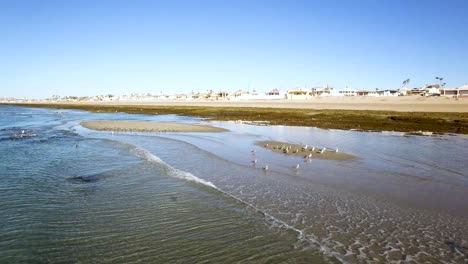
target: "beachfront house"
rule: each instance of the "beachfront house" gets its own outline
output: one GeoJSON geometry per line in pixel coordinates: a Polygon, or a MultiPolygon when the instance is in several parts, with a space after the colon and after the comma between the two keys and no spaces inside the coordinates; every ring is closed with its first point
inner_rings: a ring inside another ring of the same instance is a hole
{"type": "Polygon", "coordinates": [[[241,89],[239,90],[238,90],[234,93],[234,97],[236,100],[249,99],[250,95],[250,93],[241,89]]]}
{"type": "Polygon", "coordinates": [[[421,95],[426,96],[439,96],[441,94],[440,91],[440,85],[436,84],[431,84],[433,85],[427,85],[421,88],[422,92],[421,91],[421,95]]]}
{"type": "Polygon", "coordinates": [[[421,88],[412,88],[411,90],[411,94],[414,95],[419,95],[423,94],[424,90],[421,88]]]}
{"type": "Polygon", "coordinates": [[[290,90],[286,92],[286,96],[285,94],[287,100],[305,100],[309,99],[312,95],[312,92],[309,91],[305,89],[293,89],[295,90],[290,90]]]}
{"type": "Polygon", "coordinates": [[[398,96],[399,94],[400,93],[396,90],[392,90],[386,89],[388,90],[380,90],[376,91],[377,95],[380,96],[398,96]]]}
{"type": "Polygon", "coordinates": [[[188,95],[186,94],[177,94],[175,95],[177,100],[186,100],[188,97],[188,95]]]}
{"type": "Polygon", "coordinates": [[[284,98],[284,96],[281,96],[280,90],[275,88],[276,89],[274,89],[270,91],[265,93],[264,99],[266,99],[275,100],[284,98]]]}
{"type": "Polygon", "coordinates": [[[339,90],[333,90],[330,92],[330,96],[356,96],[356,90],[347,88],[339,90]]]}
{"type": "Polygon", "coordinates": [[[228,100],[230,96],[230,93],[226,91],[220,91],[219,93],[218,91],[217,98],[217,99],[226,100],[226,99],[228,100]]]}
{"type": "Polygon", "coordinates": [[[266,92],[266,95],[273,96],[278,96],[280,95],[280,91],[279,90],[275,88],[275,89],[272,90],[268,92],[266,92]]]}
{"type": "Polygon", "coordinates": [[[245,91],[241,89],[235,92],[233,98],[231,95],[231,100],[237,100],[235,101],[242,100],[249,100],[262,99],[256,91],[255,90],[251,91],[253,92],[245,91]]]}
{"type": "Polygon", "coordinates": [[[408,94],[409,90],[409,89],[405,87],[401,87],[403,88],[398,89],[398,92],[400,96],[404,96],[408,94]]]}
{"type": "Polygon", "coordinates": [[[191,95],[192,99],[199,99],[197,100],[205,99],[207,94],[206,93],[198,92],[196,93],[192,93],[191,95]]]}
{"type": "Polygon", "coordinates": [[[452,97],[458,97],[459,93],[459,92],[458,88],[444,88],[446,89],[441,89],[440,92],[441,92],[441,96],[452,97]]]}
{"type": "Polygon", "coordinates": [[[376,91],[363,90],[359,90],[357,91],[356,92],[356,96],[367,96],[374,97],[379,96],[378,92],[376,91]]]}
{"type": "Polygon", "coordinates": [[[459,98],[468,97],[468,84],[464,84],[466,85],[456,88],[440,89],[440,93],[442,96],[453,97],[459,98]]]}
{"type": "Polygon", "coordinates": [[[312,88],[312,95],[315,96],[328,96],[332,93],[334,88],[329,86],[325,86],[327,87],[316,87],[312,88]]]}

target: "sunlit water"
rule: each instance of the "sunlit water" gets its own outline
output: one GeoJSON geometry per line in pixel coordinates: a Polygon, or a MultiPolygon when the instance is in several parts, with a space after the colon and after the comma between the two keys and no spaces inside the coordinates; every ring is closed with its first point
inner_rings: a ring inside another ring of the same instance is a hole
{"type": "Polygon", "coordinates": [[[466,169],[468,140],[465,136],[406,137],[398,133],[374,133],[277,126],[255,126],[230,122],[205,122],[187,117],[116,114],[93,114],[81,111],[38,109],[0,106],[0,262],[97,262],[122,263],[135,262],[234,263],[320,263],[333,261],[359,263],[446,261],[450,263],[468,262],[468,177],[466,169]],[[168,121],[209,124],[230,129],[224,133],[116,133],[91,131],[78,125],[82,120],[117,119],[168,121]],[[353,161],[329,161],[314,159],[310,162],[270,152],[254,145],[258,140],[277,140],[339,149],[360,158],[353,161]],[[265,173],[261,168],[268,163],[270,170],[265,173]],[[299,162],[300,170],[291,169],[299,162]],[[252,159],[259,162],[253,167],[252,159]]]}

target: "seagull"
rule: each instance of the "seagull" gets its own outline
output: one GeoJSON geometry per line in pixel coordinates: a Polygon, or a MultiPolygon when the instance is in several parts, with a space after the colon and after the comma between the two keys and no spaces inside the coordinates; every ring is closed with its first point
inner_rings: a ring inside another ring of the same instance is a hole
{"type": "Polygon", "coordinates": [[[251,162],[254,164],[258,163],[257,162],[257,159],[255,159],[251,162]]]}
{"type": "Polygon", "coordinates": [[[320,154],[323,154],[325,152],[326,148],[325,147],[321,149],[320,154]]]}
{"type": "Polygon", "coordinates": [[[314,145],[312,148],[312,151],[316,150],[315,149],[314,145]]]}
{"type": "Polygon", "coordinates": [[[269,146],[268,142],[266,145],[265,143],[265,147],[268,147],[269,146]]]}
{"type": "Polygon", "coordinates": [[[303,150],[307,150],[308,149],[308,145],[307,144],[303,147],[302,148],[303,150]]]}
{"type": "Polygon", "coordinates": [[[25,132],[25,130],[22,130],[21,134],[24,134],[25,132]]]}
{"type": "Polygon", "coordinates": [[[337,147],[335,151],[337,154],[339,151],[337,147]]]}
{"type": "Polygon", "coordinates": [[[255,155],[256,151],[255,149],[251,151],[252,155],[255,155]]]}
{"type": "Polygon", "coordinates": [[[298,170],[300,166],[301,165],[297,164],[293,167],[295,169],[293,170],[298,170]]]}
{"type": "Polygon", "coordinates": [[[265,171],[268,171],[269,169],[268,165],[264,165],[266,166],[262,169],[265,171]]]}

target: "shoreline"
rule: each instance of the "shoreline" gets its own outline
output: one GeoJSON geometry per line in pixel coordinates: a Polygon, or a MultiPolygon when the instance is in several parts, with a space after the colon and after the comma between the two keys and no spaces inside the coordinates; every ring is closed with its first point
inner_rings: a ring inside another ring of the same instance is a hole
{"type": "MultiPolygon", "coordinates": [[[[423,132],[442,133],[468,134],[468,100],[458,100],[456,110],[461,106],[466,111],[458,112],[411,112],[380,110],[365,110],[355,109],[351,110],[335,109],[312,109],[312,101],[302,102],[291,102],[287,101],[262,103],[256,102],[196,102],[196,107],[186,102],[135,102],[131,103],[127,102],[43,103],[3,104],[30,107],[83,110],[93,112],[123,112],[133,114],[141,114],[158,115],[171,114],[203,118],[214,121],[236,121],[261,122],[265,125],[279,125],[316,127],[324,129],[335,129],[365,131],[387,131],[406,132],[418,134],[423,132]],[[297,108],[307,104],[309,108],[297,108]]],[[[454,99],[444,98],[437,98],[437,101],[446,99],[455,102],[454,99]]],[[[342,100],[354,102],[356,100],[338,98],[342,100]]],[[[334,104],[338,108],[341,104],[334,104]]]]}
{"type": "Polygon", "coordinates": [[[181,124],[183,123],[163,122],[141,121],[125,121],[103,120],[99,120],[95,121],[84,121],[80,123],[80,125],[89,129],[101,131],[115,131],[138,132],[156,132],[160,133],[175,132],[224,132],[228,130],[224,130],[226,129],[211,126],[201,125],[181,124]]]}
{"type": "Polygon", "coordinates": [[[447,112],[468,113],[468,98],[431,97],[415,96],[387,97],[344,96],[330,96],[328,97],[315,97],[305,100],[288,100],[284,99],[270,100],[210,100],[206,99],[188,100],[167,99],[159,100],[137,100],[93,101],[51,101],[41,100],[33,102],[1,103],[0,104],[46,104],[104,106],[153,106],[157,107],[168,106],[214,107],[269,108],[305,109],[326,110],[360,110],[383,111],[406,112],[447,112]]]}

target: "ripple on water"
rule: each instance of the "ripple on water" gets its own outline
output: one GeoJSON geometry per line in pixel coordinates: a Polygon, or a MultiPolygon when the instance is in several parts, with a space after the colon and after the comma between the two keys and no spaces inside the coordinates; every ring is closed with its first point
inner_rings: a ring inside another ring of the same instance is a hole
{"type": "Polygon", "coordinates": [[[0,262],[68,262],[72,259],[78,262],[116,262],[125,263],[138,261],[171,263],[180,261],[229,263],[236,262],[282,262],[296,259],[316,263],[323,263],[323,258],[317,251],[293,248],[297,235],[286,230],[273,228],[264,221],[265,216],[211,188],[200,186],[201,181],[195,181],[187,174],[177,174],[175,169],[156,162],[146,162],[142,155],[129,155],[128,149],[107,141],[82,139],[77,149],[68,141],[52,141],[47,144],[26,145],[17,152],[23,155],[9,159],[23,165],[8,166],[8,176],[0,179],[0,186],[8,185],[0,195],[0,207],[2,211],[0,262]],[[28,160],[34,160],[29,163],[20,163],[28,160]]]}
{"type": "MultiPolygon", "coordinates": [[[[429,261],[444,261],[448,263],[458,263],[467,260],[467,255],[462,249],[468,245],[468,223],[467,219],[447,215],[433,211],[401,206],[379,199],[356,193],[351,193],[322,185],[310,180],[304,179],[292,174],[283,174],[271,171],[267,175],[252,167],[239,165],[217,157],[184,143],[171,141],[171,148],[181,148],[187,153],[191,153],[191,159],[181,161],[176,157],[166,153],[166,159],[171,161],[176,167],[191,171],[216,185],[221,190],[249,204],[301,231],[312,248],[316,248],[343,261],[353,263],[372,262],[412,261],[422,262],[429,261]],[[457,251],[449,245],[458,244],[457,251]],[[212,164],[209,166],[203,166],[198,164],[212,164]]],[[[158,153],[158,149],[151,149],[158,153]]],[[[163,142],[157,142],[164,146],[163,142]]]]}

